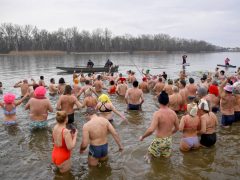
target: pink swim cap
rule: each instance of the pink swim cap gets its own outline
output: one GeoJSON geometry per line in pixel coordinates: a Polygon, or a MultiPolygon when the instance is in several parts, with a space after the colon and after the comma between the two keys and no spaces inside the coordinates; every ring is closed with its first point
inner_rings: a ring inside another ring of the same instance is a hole
{"type": "Polygon", "coordinates": [[[4,95],[4,101],[6,104],[10,104],[14,102],[15,100],[15,95],[11,93],[8,93],[4,95]]]}
{"type": "Polygon", "coordinates": [[[38,98],[44,98],[46,93],[46,91],[45,87],[41,86],[40,86],[36,88],[34,92],[35,97],[38,98]]]}

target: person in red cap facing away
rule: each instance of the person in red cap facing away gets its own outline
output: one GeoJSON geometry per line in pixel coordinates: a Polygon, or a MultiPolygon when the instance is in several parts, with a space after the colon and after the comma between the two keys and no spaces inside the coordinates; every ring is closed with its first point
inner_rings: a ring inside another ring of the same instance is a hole
{"type": "Polygon", "coordinates": [[[126,79],[124,80],[125,79],[120,79],[122,80],[118,81],[117,88],[116,87],[116,92],[119,96],[123,96],[124,97],[127,91],[128,87],[128,85],[126,83],[126,79]]]}
{"type": "Polygon", "coordinates": [[[34,92],[34,97],[29,100],[25,107],[25,110],[30,110],[29,115],[31,120],[30,127],[32,129],[39,129],[47,127],[47,122],[48,112],[53,112],[53,108],[52,107],[49,99],[45,97],[46,91],[45,87],[41,86],[40,86],[36,88],[34,92]]]}
{"type": "Polygon", "coordinates": [[[218,83],[215,81],[214,80],[211,86],[210,84],[208,91],[208,95],[206,97],[206,101],[207,99],[210,103],[211,108],[210,106],[210,108],[212,112],[217,113],[218,110],[219,112],[219,104],[220,100],[219,95],[218,85],[217,87],[218,83]]]}
{"type": "Polygon", "coordinates": [[[147,81],[147,77],[143,77],[142,80],[142,81],[139,85],[139,87],[144,93],[148,93],[149,91],[148,82],[147,81]]]}
{"type": "Polygon", "coordinates": [[[6,93],[3,98],[3,102],[0,102],[0,107],[4,108],[3,109],[4,116],[4,120],[3,124],[6,125],[13,125],[17,124],[16,119],[16,107],[22,103],[28,96],[30,94],[26,93],[24,97],[17,101],[14,99],[16,98],[14,94],[10,93],[6,93]]]}

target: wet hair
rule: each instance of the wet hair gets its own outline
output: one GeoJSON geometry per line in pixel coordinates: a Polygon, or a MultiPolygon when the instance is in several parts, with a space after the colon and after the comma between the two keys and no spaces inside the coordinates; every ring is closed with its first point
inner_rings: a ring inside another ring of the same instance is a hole
{"type": "Polygon", "coordinates": [[[86,79],[85,84],[89,85],[91,83],[89,82],[91,81],[87,80],[86,79]]]}
{"type": "Polygon", "coordinates": [[[111,73],[111,76],[114,76],[114,73],[111,73]]]}
{"type": "Polygon", "coordinates": [[[186,81],[184,80],[180,80],[180,84],[184,87],[186,86],[186,81]]]}
{"type": "Polygon", "coordinates": [[[51,78],[50,81],[52,83],[56,80],[53,78],[51,78]]]}
{"type": "Polygon", "coordinates": [[[193,78],[189,78],[189,83],[192,84],[194,83],[194,79],[193,78]]]}
{"type": "Polygon", "coordinates": [[[110,82],[110,85],[114,85],[115,83],[112,79],[110,82]]]}
{"type": "Polygon", "coordinates": [[[65,82],[64,78],[60,78],[59,80],[59,84],[64,84],[65,82]]]}
{"type": "Polygon", "coordinates": [[[40,79],[43,80],[44,80],[44,76],[40,76],[40,79]]]}
{"type": "Polygon", "coordinates": [[[64,111],[57,111],[56,114],[56,118],[57,122],[61,124],[64,123],[67,117],[67,113],[64,111]]]}
{"type": "Polygon", "coordinates": [[[133,87],[138,87],[138,83],[139,85],[138,81],[134,81],[133,83],[133,87]]]}
{"type": "Polygon", "coordinates": [[[101,80],[101,75],[98,75],[97,78],[97,80],[101,80]]]}
{"type": "Polygon", "coordinates": [[[163,105],[167,105],[169,103],[169,99],[168,94],[164,91],[162,91],[158,98],[158,102],[163,105]]]}
{"type": "Polygon", "coordinates": [[[119,77],[122,77],[123,76],[121,72],[119,75],[119,77]]]}
{"type": "Polygon", "coordinates": [[[161,77],[158,79],[160,83],[161,81],[162,83],[162,78],[161,77]]]}
{"type": "Polygon", "coordinates": [[[70,85],[66,85],[64,91],[64,95],[71,94],[72,92],[72,87],[70,85]]]}
{"type": "Polygon", "coordinates": [[[226,73],[224,72],[226,71],[222,70],[219,72],[224,75],[226,73]]]}
{"type": "Polygon", "coordinates": [[[92,74],[90,73],[88,73],[88,77],[91,77],[92,74]]]}
{"type": "Polygon", "coordinates": [[[38,84],[34,84],[33,86],[33,90],[34,90],[38,87],[40,86],[38,84]]]}

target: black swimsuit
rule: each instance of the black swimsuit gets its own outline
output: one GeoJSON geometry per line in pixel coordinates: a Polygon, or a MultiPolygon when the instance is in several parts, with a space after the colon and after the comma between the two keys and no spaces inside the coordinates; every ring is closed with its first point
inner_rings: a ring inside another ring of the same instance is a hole
{"type": "Polygon", "coordinates": [[[99,109],[100,112],[111,112],[112,110],[107,108],[105,105],[105,103],[102,103],[102,104],[99,109]],[[106,107],[105,108],[105,110],[101,110],[102,106],[106,107]]]}

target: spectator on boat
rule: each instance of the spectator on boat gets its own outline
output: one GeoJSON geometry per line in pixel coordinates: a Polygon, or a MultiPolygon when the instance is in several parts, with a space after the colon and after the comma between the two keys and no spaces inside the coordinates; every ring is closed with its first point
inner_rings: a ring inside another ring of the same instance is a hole
{"type": "Polygon", "coordinates": [[[183,55],[182,58],[183,62],[182,60],[182,64],[186,64],[187,62],[186,63],[187,55],[183,55]]]}
{"type": "Polygon", "coordinates": [[[108,58],[107,62],[106,62],[104,67],[108,67],[109,68],[113,66],[112,60],[111,62],[108,58]]]}
{"type": "Polygon", "coordinates": [[[69,171],[71,167],[71,151],[75,146],[78,132],[76,129],[71,131],[66,128],[67,123],[68,121],[68,117],[66,112],[64,111],[58,111],[56,114],[56,122],[57,122],[53,129],[52,138],[53,136],[53,141],[54,145],[52,153],[52,160],[54,164],[58,167],[61,173],[63,173],[69,171]]]}
{"type": "Polygon", "coordinates": [[[108,134],[110,133],[117,144],[119,148],[119,151],[122,151],[123,149],[120,138],[114,127],[109,122],[106,118],[100,117],[96,114],[96,110],[93,108],[88,108],[86,114],[86,119],[89,121],[83,125],[82,132],[82,140],[80,148],[80,154],[84,153],[88,146],[89,144],[88,162],[89,166],[97,166],[99,162],[101,162],[107,160],[108,154],[108,134]]]}
{"type": "Polygon", "coordinates": [[[15,125],[17,124],[16,119],[17,119],[16,114],[16,110],[17,106],[21,104],[24,100],[25,99],[26,99],[29,94],[27,92],[24,97],[17,101],[15,99],[15,95],[11,93],[6,93],[3,98],[3,102],[0,102],[0,107],[2,107],[3,108],[4,118],[3,117],[4,121],[3,124],[6,125],[15,125]]]}
{"type": "Polygon", "coordinates": [[[225,65],[227,66],[231,65],[229,64],[230,60],[231,59],[227,58],[225,60],[225,65]]]}
{"type": "Polygon", "coordinates": [[[87,65],[88,68],[93,68],[94,64],[89,58],[87,65]]]}

